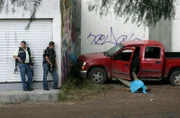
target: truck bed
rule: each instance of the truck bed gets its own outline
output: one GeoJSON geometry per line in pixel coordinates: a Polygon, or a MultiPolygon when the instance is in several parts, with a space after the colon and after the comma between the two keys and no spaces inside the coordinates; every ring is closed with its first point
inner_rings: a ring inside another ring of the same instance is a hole
{"type": "Polygon", "coordinates": [[[171,69],[175,67],[180,67],[180,56],[176,53],[169,56],[168,54],[169,57],[167,58],[165,58],[165,65],[164,66],[165,72],[164,76],[165,78],[169,76],[168,75],[171,69]],[[174,56],[175,55],[177,56],[174,56]]]}
{"type": "Polygon", "coordinates": [[[165,52],[165,58],[180,58],[180,52],[165,52]]]}

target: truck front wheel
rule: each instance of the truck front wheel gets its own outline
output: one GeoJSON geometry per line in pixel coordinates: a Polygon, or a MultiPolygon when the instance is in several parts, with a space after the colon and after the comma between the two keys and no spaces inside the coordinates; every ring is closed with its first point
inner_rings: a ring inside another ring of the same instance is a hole
{"type": "Polygon", "coordinates": [[[180,86],[180,71],[175,71],[171,74],[170,79],[170,81],[173,86],[180,86]]]}
{"type": "Polygon", "coordinates": [[[107,78],[105,70],[101,68],[93,68],[93,70],[92,68],[88,74],[88,79],[94,80],[92,81],[98,84],[103,84],[106,80],[107,78]]]}

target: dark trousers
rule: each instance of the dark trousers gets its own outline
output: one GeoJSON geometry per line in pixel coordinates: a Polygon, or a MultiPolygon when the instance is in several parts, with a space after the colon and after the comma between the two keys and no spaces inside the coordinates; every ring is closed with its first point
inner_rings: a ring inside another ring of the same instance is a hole
{"type": "Polygon", "coordinates": [[[31,89],[32,77],[33,79],[32,71],[29,64],[19,63],[21,64],[18,64],[20,71],[21,78],[22,82],[23,89],[26,90],[31,89]],[[25,77],[27,73],[28,78],[27,82],[25,77]]]}
{"type": "Polygon", "coordinates": [[[44,65],[43,63],[43,89],[47,89],[48,88],[48,84],[47,79],[48,73],[49,71],[52,75],[53,79],[53,86],[51,87],[56,88],[58,87],[58,76],[56,70],[56,68],[52,68],[51,70],[49,64],[45,63],[44,65]]]}

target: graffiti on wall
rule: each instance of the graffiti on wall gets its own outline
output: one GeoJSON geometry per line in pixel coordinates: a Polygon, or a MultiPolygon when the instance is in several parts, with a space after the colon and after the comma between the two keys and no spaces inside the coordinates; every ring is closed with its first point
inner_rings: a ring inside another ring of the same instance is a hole
{"type": "Polygon", "coordinates": [[[74,12],[73,12],[75,8],[75,0],[61,0],[61,18],[62,20],[61,35],[62,33],[61,42],[62,40],[61,45],[62,43],[61,52],[62,56],[61,57],[61,75],[62,80],[66,79],[68,76],[70,72],[71,67],[75,65],[77,59],[76,52],[76,42],[75,33],[74,22],[73,18],[74,12]]]}
{"type": "Polygon", "coordinates": [[[86,38],[88,39],[92,39],[91,45],[101,45],[101,46],[105,44],[111,44],[116,45],[122,42],[131,40],[133,41],[142,40],[139,38],[135,37],[135,33],[133,33],[130,35],[122,34],[124,35],[117,36],[114,32],[113,28],[111,26],[110,30],[110,34],[93,34],[91,31],[88,37],[86,38]]]}

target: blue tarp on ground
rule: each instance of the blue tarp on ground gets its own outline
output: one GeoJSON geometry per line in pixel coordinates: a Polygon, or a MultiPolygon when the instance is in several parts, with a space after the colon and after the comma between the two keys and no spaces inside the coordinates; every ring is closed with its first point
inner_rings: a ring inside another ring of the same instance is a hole
{"type": "Polygon", "coordinates": [[[142,91],[145,95],[146,93],[146,87],[142,81],[140,80],[134,80],[134,81],[130,83],[130,89],[132,93],[133,93],[137,92],[141,87],[142,89],[142,91]]]}

